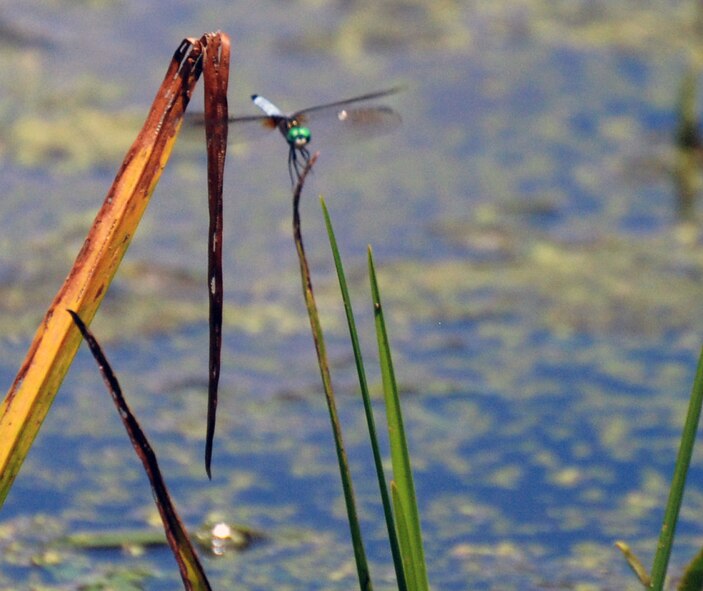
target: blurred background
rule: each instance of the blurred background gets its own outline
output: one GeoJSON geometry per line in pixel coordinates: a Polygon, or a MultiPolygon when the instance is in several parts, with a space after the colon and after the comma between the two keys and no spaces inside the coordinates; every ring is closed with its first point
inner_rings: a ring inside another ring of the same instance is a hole
{"type": "MultiPolygon", "coordinates": [[[[406,91],[379,101],[403,116],[403,127],[369,140],[312,124],[312,149],[322,151],[302,204],[303,234],[313,269],[376,587],[393,588],[393,577],[341,305],[317,197],[326,198],[350,278],[369,367],[376,356],[366,269],[366,245],[374,247],[403,401],[424,529],[430,580],[435,589],[640,589],[612,542],[625,538],[648,565],[653,554],[703,332],[703,250],[700,237],[698,95],[703,33],[700,3],[689,1],[386,1],[137,2],[133,0],[29,0],[0,4],[0,375],[7,390],[47,306],[64,279],[181,40],[221,28],[232,37],[231,114],[258,115],[249,95],[260,93],[287,111],[403,84],[406,91]]],[[[180,139],[116,280],[93,324],[154,447],[183,518],[194,530],[210,518],[245,524],[266,534],[251,550],[203,559],[214,589],[350,589],[356,581],[329,425],[303,302],[293,241],[286,143],[277,135],[250,137],[233,129],[225,180],[225,322],[219,418],[211,484],[203,469],[207,369],[206,190],[202,129],[188,128],[180,139]]],[[[135,556],[117,550],[50,552],[52,540],[73,532],[145,527],[155,516],[149,487],[88,352],[82,349],[0,514],[0,587],[14,589],[134,588],[171,591],[181,583],[168,549],[150,549],[135,556]]],[[[702,546],[703,479],[695,456],[671,571],[677,574],[702,546]]]]}

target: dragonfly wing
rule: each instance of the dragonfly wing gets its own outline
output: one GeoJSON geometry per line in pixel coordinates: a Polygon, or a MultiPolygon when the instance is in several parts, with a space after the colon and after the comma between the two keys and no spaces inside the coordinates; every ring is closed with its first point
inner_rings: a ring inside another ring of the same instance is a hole
{"type": "MultiPolygon", "coordinates": [[[[260,95],[252,95],[252,100],[266,115],[229,117],[230,128],[229,141],[233,143],[244,143],[261,137],[271,130],[277,129],[282,121],[293,119],[304,125],[313,124],[313,138],[320,137],[341,142],[347,139],[357,140],[389,132],[401,124],[401,116],[389,107],[379,106],[372,107],[354,106],[358,103],[388,96],[401,91],[403,87],[396,87],[386,90],[370,93],[301,110],[289,115],[284,114],[272,103],[260,95]]],[[[187,115],[191,126],[204,126],[203,114],[187,115]]]]}
{"type": "Polygon", "coordinates": [[[385,106],[357,106],[357,104],[395,94],[403,89],[399,87],[367,94],[344,100],[317,106],[299,111],[289,116],[295,119],[301,124],[310,127],[313,145],[320,139],[325,142],[344,143],[348,141],[356,141],[387,133],[400,126],[402,119],[398,113],[389,107],[385,106]]]}
{"type": "Polygon", "coordinates": [[[303,116],[310,116],[317,111],[327,111],[336,107],[342,107],[356,103],[381,98],[395,94],[405,89],[401,86],[397,86],[386,90],[361,95],[347,99],[324,104],[304,109],[292,114],[291,117],[297,118],[303,116]]]}
{"type": "Polygon", "coordinates": [[[349,141],[357,141],[385,134],[399,127],[402,122],[401,116],[390,107],[384,106],[344,108],[337,106],[332,106],[324,109],[317,109],[313,111],[308,111],[297,116],[300,123],[310,127],[312,144],[316,144],[317,140],[321,140],[326,143],[342,144],[349,141]]]}
{"type": "Polygon", "coordinates": [[[234,117],[229,119],[229,141],[235,143],[247,143],[264,137],[277,128],[278,124],[278,119],[264,116],[265,117],[234,117]]]}
{"type": "MultiPolygon", "coordinates": [[[[243,144],[260,138],[266,135],[272,130],[277,128],[278,119],[266,116],[256,115],[254,116],[238,116],[229,118],[229,129],[228,142],[235,144],[243,144]]],[[[191,127],[204,127],[204,116],[201,112],[187,115],[187,121],[191,127]]]]}

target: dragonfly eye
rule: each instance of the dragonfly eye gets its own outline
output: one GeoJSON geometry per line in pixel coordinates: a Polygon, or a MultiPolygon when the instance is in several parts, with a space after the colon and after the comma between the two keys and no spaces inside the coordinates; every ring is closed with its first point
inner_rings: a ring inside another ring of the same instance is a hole
{"type": "Polygon", "coordinates": [[[289,144],[297,148],[301,148],[305,146],[310,142],[311,138],[311,134],[309,129],[305,127],[292,127],[288,130],[286,138],[289,144]]]}

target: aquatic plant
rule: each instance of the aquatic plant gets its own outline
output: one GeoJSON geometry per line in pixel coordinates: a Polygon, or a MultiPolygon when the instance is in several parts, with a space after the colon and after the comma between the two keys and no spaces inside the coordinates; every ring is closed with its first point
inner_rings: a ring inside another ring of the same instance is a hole
{"type": "MultiPolygon", "coordinates": [[[[208,291],[210,302],[210,353],[205,468],[210,477],[215,425],[222,331],[222,192],[228,121],[226,93],[228,80],[229,38],[222,33],[211,33],[197,40],[185,39],[175,53],[141,132],[131,147],[65,283],[50,306],[0,411],[0,503],[5,499],[72,362],[82,337],[90,348],[134,448],[146,471],[163,524],[166,538],[178,564],[185,590],[210,590],[210,584],[184,526],[171,499],[155,453],[126,400],[116,376],[99,343],[88,327],[105,295],[130,242],[173,147],[195,84],[203,71],[205,80],[205,122],[208,152],[208,186],[210,221],[208,241],[208,291]]],[[[389,427],[394,476],[389,500],[359,347],[343,271],[329,216],[323,203],[326,222],[343,293],[352,338],[397,575],[399,590],[426,591],[428,587],[418,512],[391,357],[370,249],[369,267],[389,427]]],[[[361,590],[372,589],[340,426],[308,264],[304,253],[298,205],[306,177],[317,158],[305,152],[305,167],[299,172],[293,196],[294,241],[298,252],[304,293],[335,440],[361,590]]]]}

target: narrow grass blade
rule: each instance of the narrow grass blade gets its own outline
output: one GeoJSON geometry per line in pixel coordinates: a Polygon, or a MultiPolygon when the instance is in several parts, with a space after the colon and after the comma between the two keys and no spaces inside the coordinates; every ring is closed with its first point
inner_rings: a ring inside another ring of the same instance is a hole
{"type": "MultiPolygon", "coordinates": [[[[422,540],[420,520],[403,421],[389,343],[374,265],[372,251],[369,246],[368,253],[368,261],[372,295],[375,315],[376,328],[390,442],[394,479],[398,489],[398,495],[405,512],[404,516],[407,522],[410,558],[413,562],[413,568],[415,575],[415,584],[408,582],[409,588],[424,591],[429,590],[422,540]]],[[[404,553],[406,567],[408,557],[404,553]]]]}
{"type": "Polygon", "coordinates": [[[652,581],[651,588],[656,591],[661,591],[663,588],[676,529],[680,509],[698,427],[703,399],[703,350],[699,358],[698,365],[682,436],[669,495],[651,574],[652,581]]]}
{"type": "Polygon", "coordinates": [[[169,546],[178,564],[185,589],[189,591],[209,591],[211,587],[188,535],[172,502],[165,482],[160,471],[156,456],[137,420],[124,398],[120,385],[109,363],[97,341],[75,311],[68,310],[70,315],[90,349],[97,363],[106,386],[111,395],[137,455],[141,461],[150,482],[156,505],[161,517],[169,546]]]}
{"type": "Polygon", "coordinates": [[[404,569],[407,574],[408,587],[409,591],[418,591],[418,575],[415,569],[415,562],[412,558],[412,545],[411,534],[406,517],[407,512],[404,507],[397,487],[394,481],[390,482],[393,505],[397,518],[398,536],[403,553],[404,561],[404,569]]]}
{"type": "Polygon", "coordinates": [[[89,324],[98,308],[123,257],[167,161],[181,126],[183,114],[200,73],[201,45],[193,40],[184,40],[174,55],[142,130],[129,150],[112,186],[109,191],[72,269],[48,310],[37,332],[21,367],[0,408],[0,504],[3,502],[46,415],[79,346],[80,334],[64,310],[73,308],[89,324]]]}
{"type": "Polygon", "coordinates": [[[678,591],[700,591],[703,587],[703,548],[693,559],[686,569],[677,587],[678,591]]]}
{"type": "Polygon", "coordinates": [[[223,303],[222,246],[223,224],[223,200],[222,195],[228,131],[228,116],[227,93],[229,74],[230,43],[227,35],[210,33],[201,39],[205,48],[204,57],[205,129],[206,133],[209,213],[208,256],[209,326],[210,330],[209,353],[208,404],[206,437],[205,460],[206,473],[211,479],[211,464],[215,429],[221,354],[223,303]]]}
{"type": "Polygon", "coordinates": [[[398,543],[391,502],[389,498],[374,418],[357,330],[343,266],[328,210],[324,201],[321,197],[321,204],[342,296],[354,354],[360,387],[373,455],[390,544],[399,591],[407,590],[405,573],[398,543]]]}
{"type": "Polygon", "coordinates": [[[341,427],[336,406],[322,330],[317,310],[309,268],[302,239],[299,203],[306,176],[317,159],[317,152],[307,162],[299,178],[293,194],[293,234],[299,261],[303,291],[319,366],[333,433],[353,547],[357,569],[358,578],[361,591],[372,591],[372,584],[361,533],[361,529],[356,508],[350,470],[343,443],[341,427]]]}

